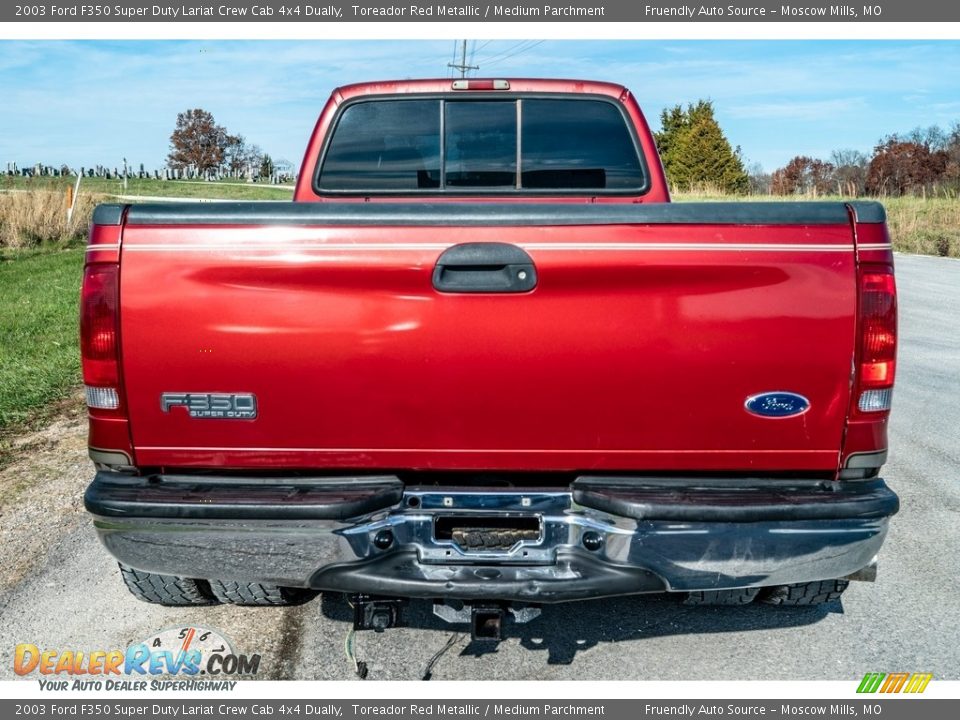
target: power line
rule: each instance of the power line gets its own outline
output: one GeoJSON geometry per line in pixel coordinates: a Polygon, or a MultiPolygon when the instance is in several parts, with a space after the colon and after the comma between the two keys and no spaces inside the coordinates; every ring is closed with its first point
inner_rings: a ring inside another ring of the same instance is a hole
{"type": "Polygon", "coordinates": [[[543,39],[532,43],[526,47],[521,48],[510,54],[492,61],[487,61],[485,66],[488,67],[493,64],[502,62],[511,58],[522,54],[545,42],[543,39]]]}
{"type": "Polygon", "coordinates": [[[496,52],[484,61],[484,62],[488,63],[505,55],[527,43],[531,41],[525,40],[526,41],[521,41],[510,46],[504,50],[499,52],[496,52]]]}
{"type": "Polygon", "coordinates": [[[454,72],[453,65],[456,61],[457,45],[457,41],[454,39],[452,47],[452,54],[448,63],[448,76],[453,78],[454,72]]]}
{"type": "Polygon", "coordinates": [[[466,58],[467,48],[467,41],[465,38],[462,42],[461,59],[460,63],[453,62],[448,64],[449,67],[460,71],[460,77],[465,79],[467,71],[473,69],[478,70],[480,66],[469,65],[466,58]]]}

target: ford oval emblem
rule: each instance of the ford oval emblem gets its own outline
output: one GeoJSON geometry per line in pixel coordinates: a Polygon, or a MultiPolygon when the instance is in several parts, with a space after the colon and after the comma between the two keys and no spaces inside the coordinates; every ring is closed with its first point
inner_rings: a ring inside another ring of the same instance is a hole
{"type": "Polygon", "coordinates": [[[775,418],[784,418],[797,416],[802,414],[808,410],[810,406],[808,399],[801,395],[791,392],[779,391],[758,394],[750,397],[746,400],[745,407],[748,412],[757,416],[775,418]]]}

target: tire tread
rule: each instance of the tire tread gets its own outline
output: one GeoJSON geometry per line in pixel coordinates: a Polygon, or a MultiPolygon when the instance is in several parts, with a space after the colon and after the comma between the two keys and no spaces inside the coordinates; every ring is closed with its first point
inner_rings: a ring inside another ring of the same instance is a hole
{"type": "Polygon", "coordinates": [[[210,592],[205,581],[137,570],[119,563],[122,578],[128,590],[141,601],[167,606],[200,606],[217,604],[217,601],[210,592]]]}
{"type": "Polygon", "coordinates": [[[306,602],[316,596],[317,592],[300,588],[290,588],[267,583],[250,583],[222,580],[211,580],[210,585],[213,594],[222,603],[246,606],[281,606],[298,605],[306,602]]]}
{"type": "Polygon", "coordinates": [[[842,594],[849,585],[849,580],[833,579],[770,587],[760,599],[767,604],[786,606],[812,606],[821,605],[839,600],[842,594]]]}
{"type": "Polygon", "coordinates": [[[684,604],[702,606],[743,606],[752,603],[760,591],[760,588],[739,588],[731,589],[700,591],[691,591],[684,597],[684,604]]]}

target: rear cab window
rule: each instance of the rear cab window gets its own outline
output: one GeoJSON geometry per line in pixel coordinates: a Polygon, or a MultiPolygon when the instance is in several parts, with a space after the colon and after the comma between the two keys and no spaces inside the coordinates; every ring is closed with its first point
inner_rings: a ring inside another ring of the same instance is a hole
{"type": "Polygon", "coordinates": [[[322,157],[314,187],[319,194],[444,194],[511,193],[638,194],[646,191],[647,179],[639,150],[624,110],[612,100],[577,97],[531,97],[487,99],[398,98],[356,101],[342,108],[322,157]]]}

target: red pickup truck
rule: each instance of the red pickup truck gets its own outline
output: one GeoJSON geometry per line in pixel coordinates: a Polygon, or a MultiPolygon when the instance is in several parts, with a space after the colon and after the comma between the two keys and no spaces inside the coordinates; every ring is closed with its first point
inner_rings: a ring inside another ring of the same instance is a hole
{"type": "Polygon", "coordinates": [[[895,367],[896,303],[892,253],[882,205],[868,202],[671,203],[651,132],[631,92],[618,85],[581,81],[468,79],[362,84],[336,89],[315,125],[292,203],[194,203],[102,205],[94,213],[82,294],[82,351],[95,479],[84,496],[100,536],[136,597],[165,604],[286,604],[329,590],[354,595],[358,628],[393,624],[402,598],[432,598],[459,617],[471,611],[476,633],[496,633],[504,610],[541,603],[647,592],[681,592],[689,602],[807,604],[835,599],[851,579],[870,579],[898,497],[880,480],[895,367]]]}

